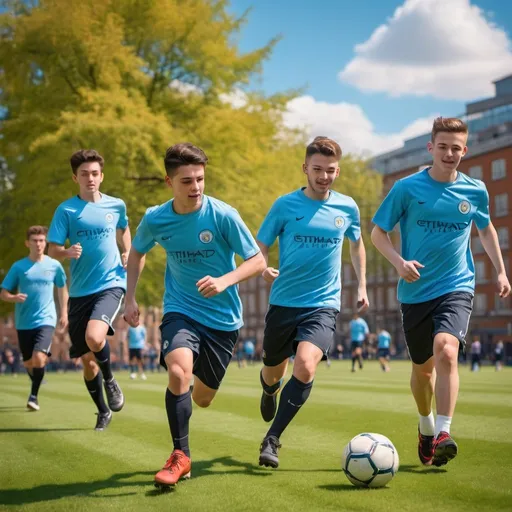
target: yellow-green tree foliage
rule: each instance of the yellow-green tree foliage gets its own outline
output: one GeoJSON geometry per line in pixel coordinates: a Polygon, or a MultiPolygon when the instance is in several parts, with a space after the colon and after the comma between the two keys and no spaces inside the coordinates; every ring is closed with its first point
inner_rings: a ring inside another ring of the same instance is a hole
{"type": "MultiPolygon", "coordinates": [[[[22,237],[30,224],[48,224],[58,204],[76,193],[69,165],[69,155],[80,148],[96,148],[106,159],[103,191],[126,200],[133,233],[146,207],[166,201],[171,196],[163,181],[163,156],[168,145],[186,140],[203,147],[209,157],[206,192],[235,206],[254,233],[275,198],[303,184],[301,169],[305,138],[284,128],[282,114],[295,91],[269,96],[243,90],[258,74],[278,39],[250,53],[241,54],[235,40],[245,21],[230,14],[226,0],[41,0],[32,4],[28,1],[3,1],[4,12],[0,15],[0,104],[2,108],[0,151],[7,165],[0,166],[0,268],[4,271],[17,259],[26,255],[22,237]]],[[[357,199],[371,200],[370,196],[378,193],[379,181],[358,159],[345,159],[337,188],[357,199]]],[[[145,304],[161,301],[164,252],[152,251],[141,283],[139,299],[145,304]]]]}

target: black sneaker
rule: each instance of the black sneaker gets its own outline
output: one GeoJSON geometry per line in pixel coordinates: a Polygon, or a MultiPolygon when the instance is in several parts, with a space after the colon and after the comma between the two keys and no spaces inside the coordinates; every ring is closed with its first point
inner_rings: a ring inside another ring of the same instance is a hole
{"type": "Polygon", "coordinates": [[[432,465],[432,462],[434,454],[434,436],[429,436],[421,434],[418,427],[418,455],[420,460],[422,464],[428,466],[432,465]]]}
{"type": "Polygon", "coordinates": [[[33,396],[35,395],[30,395],[27,402],[27,408],[32,411],[39,411],[40,409],[40,407],[38,403],[37,397],[33,396]]]}
{"type": "Polygon", "coordinates": [[[434,450],[432,464],[437,467],[443,466],[456,457],[458,451],[458,447],[456,443],[447,432],[441,431],[436,438],[434,442],[434,450]]]}
{"type": "Polygon", "coordinates": [[[97,420],[96,425],[94,430],[99,431],[103,431],[110,424],[112,417],[112,413],[113,412],[109,411],[106,413],[96,413],[98,417],[97,420]]]}
{"type": "Polygon", "coordinates": [[[260,448],[259,465],[267,467],[277,468],[279,464],[278,453],[278,449],[281,448],[281,445],[278,438],[274,436],[268,436],[263,439],[260,448]]]}
{"type": "Polygon", "coordinates": [[[124,404],[124,396],[118,384],[114,377],[109,381],[104,381],[104,385],[107,397],[107,401],[110,409],[115,412],[119,411],[123,408],[124,404]]]}

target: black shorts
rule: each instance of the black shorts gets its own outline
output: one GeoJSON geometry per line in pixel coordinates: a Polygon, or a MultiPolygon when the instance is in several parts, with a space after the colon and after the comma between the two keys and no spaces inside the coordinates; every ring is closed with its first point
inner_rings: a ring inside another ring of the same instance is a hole
{"type": "Polygon", "coordinates": [[[170,352],[178,348],[186,347],[192,351],[194,356],[193,373],[203,383],[211,389],[218,389],[221,383],[231,359],[238,339],[239,330],[229,331],[222,331],[207,327],[185,315],[178,313],[169,312],[164,315],[160,328],[162,342],[161,347],[160,364],[167,369],[165,358],[170,352]]]}
{"type": "Polygon", "coordinates": [[[98,292],[93,294],[81,297],[73,297],[69,299],[68,311],[69,323],[69,333],[71,341],[70,354],[70,358],[75,358],[80,357],[91,351],[86,342],[86,331],[89,320],[100,320],[104,322],[109,326],[107,335],[112,336],[114,333],[113,325],[115,318],[119,311],[124,297],[124,289],[117,287],[98,292]]]}
{"type": "Polygon", "coordinates": [[[480,364],[481,357],[480,354],[471,354],[471,360],[472,364],[480,364]]]}
{"type": "Polygon", "coordinates": [[[352,352],[357,349],[360,348],[362,348],[362,342],[354,341],[352,341],[351,344],[351,350],[352,352]]]}
{"type": "Polygon", "coordinates": [[[389,348],[379,348],[378,351],[378,357],[381,358],[389,358],[390,352],[389,348]]]}
{"type": "Polygon", "coordinates": [[[336,319],[338,312],[335,308],[301,308],[270,305],[265,318],[265,325],[263,345],[263,361],[266,366],[276,366],[296,353],[298,343],[302,341],[308,341],[321,349],[323,353],[323,360],[327,359],[327,355],[333,344],[335,331],[336,319]]]}
{"type": "Polygon", "coordinates": [[[465,348],[465,341],[473,304],[473,295],[468,292],[451,292],[436,298],[425,302],[413,304],[401,304],[403,328],[408,349],[411,359],[416,364],[423,364],[433,356],[433,339],[439,333],[447,333],[456,337],[460,343],[460,348],[465,348]]]}
{"type": "Polygon", "coordinates": [[[496,354],[495,352],[495,361],[497,362],[502,361],[503,357],[503,354],[502,353],[496,354]]]}
{"type": "Polygon", "coordinates": [[[19,346],[23,359],[24,363],[32,358],[33,352],[38,351],[43,353],[50,357],[51,355],[50,350],[52,342],[52,339],[55,328],[52,326],[41,326],[33,329],[21,330],[17,330],[19,346]]]}
{"type": "Polygon", "coordinates": [[[135,358],[139,360],[142,360],[142,349],[138,348],[129,348],[129,359],[131,360],[135,358]]]}

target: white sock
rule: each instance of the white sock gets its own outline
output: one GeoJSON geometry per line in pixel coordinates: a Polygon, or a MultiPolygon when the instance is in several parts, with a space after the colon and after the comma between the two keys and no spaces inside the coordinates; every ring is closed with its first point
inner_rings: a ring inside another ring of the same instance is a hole
{"type": "Polygon", "coordinates": [[[419,415],[419,430],[422,435],[430,436],[434,435],[435,426],[435,422],[433,413],[432,412],[427,416],[419,415]]]}
{"type": "Polygon", "coordinates": [[[445,416],[441,415],[437,415],[437,416],[435,424],[435,436],[436,436],[442,431],[449,433],[450,433],[450,429],[452,418],[452,417],[445,416]]]}

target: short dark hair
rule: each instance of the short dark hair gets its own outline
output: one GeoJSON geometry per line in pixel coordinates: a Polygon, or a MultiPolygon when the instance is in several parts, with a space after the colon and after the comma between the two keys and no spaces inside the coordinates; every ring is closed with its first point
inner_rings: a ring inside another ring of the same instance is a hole
{"type": "Polygon", "coordinates": [[[29,240],[31,236],[36,235],[47,235],[48,229],[46,226],[36,225],[29,227],[26,233],[26,240],[29,240]]]}
{"type": "Polygon", "coordinates": [[[168,176],[171,176],[180,166],[193,165],[203,165],[205,168],[208,161],[208,158],[202,149],[188,142],[176,144],[168,148],[165,155],[164,160],[165,169],[168,176]]]}
{"type": "Polygon", "coordinates": [[[76,175],[78,169],[83,163],[90,162],[98,162],[102,171],[104,164],[104,159],[96,150],[92,149],[82,149],[77,151],[71,156],[70,161],[71,167],[74,175],[76,175]]]}
{"type": "Polygon", "coordinates": [[[456,133],[461,133],[468,134],[468,127],[465,122],[460,119],[456,118],[447,118],[439,117],[434,120],[433,125],[431,137],[431,141],[434,142],[436,135],[441,132],[456,133]]]}
{"type": "Polygon", "coordinates": [[[342,151],[338,143],[331,139],[325,136],[318,136],[307,146],[306,151],[305,159],[308,160],[308,158],[315,154],[321,154],[325,156],[331,156],[335,157],[339,161],[342,155],[342,151]]]}

